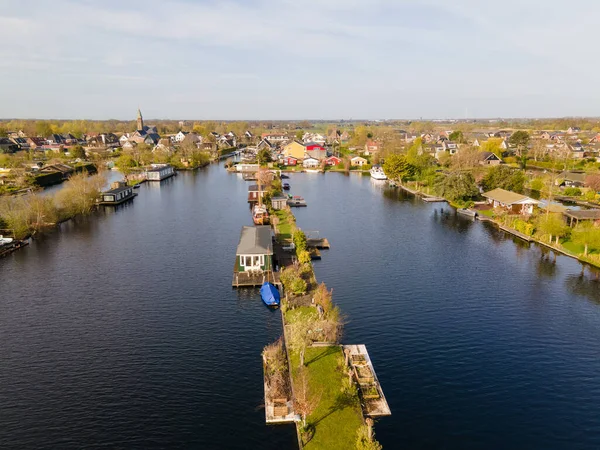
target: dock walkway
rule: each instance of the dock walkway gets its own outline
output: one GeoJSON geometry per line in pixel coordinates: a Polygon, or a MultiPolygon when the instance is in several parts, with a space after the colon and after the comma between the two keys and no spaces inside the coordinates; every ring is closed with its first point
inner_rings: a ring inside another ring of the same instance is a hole
{"type": "Polygon", "coordinates": [[[363,400],[362,404],[364,416],[376,418],[391,415],[391,411],[383,392],[365,345],[361,344],[357,345],[343,345],[344,354],[348,354],[349,358],[348,362],[355,375],[355,378],[360,388],[361,396],[363,400]]]}
{"type": "Polygon", "coordinates": [[[234,271],[233,275],[232,284],[233,287],[249,287],[262,286],[266,282],[270,282],[276,286],[279,286],[281,283],[279,273],[271,271],[259,273],[239,272],[234,271]]]}

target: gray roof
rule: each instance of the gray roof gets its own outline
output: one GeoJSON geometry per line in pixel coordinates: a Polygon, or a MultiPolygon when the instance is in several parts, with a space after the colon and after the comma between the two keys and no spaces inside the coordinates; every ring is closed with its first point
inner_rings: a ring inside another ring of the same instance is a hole
{"type": "Polygon", "coordinates": [[[271,230],[270,226],[244,226],[242,229],[239,243],[237,248],[236,255],[272,255],[272,247],[271,230]]]}

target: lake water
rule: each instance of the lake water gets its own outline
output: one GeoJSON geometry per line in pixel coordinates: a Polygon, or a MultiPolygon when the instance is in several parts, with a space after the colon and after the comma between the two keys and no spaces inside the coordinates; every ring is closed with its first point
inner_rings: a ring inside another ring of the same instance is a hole
{"type": "MultiPolygon", "coordinates": [[[[247,182],[215,165],[195,173],[185,173],[159,184],[144,184],[134,202],[64,225],[0,262],[0,448],[131,448],[276,449],[296,447],[294,427],[267,427],[264,423],[261,348],[281,335],[280,314],[264,307],[256,290],[231,290],[233,261],[241,226],[252,224],[246,199],[247,182]]],[[[393,414],[377,422],[376,435],[385,448],[454,449],[600,448],[600,286],[595,274],[571,259],[545,254],[540,248],[515,241],[490,226],[456,217],[444,204],[427,204],[355,174],[292,174],[289,181],[293,194],[305,196],[309,207],[295,210],[299,226],[307,231],[316,230],[333,245],[315,265],[317,277],[334,290],[334,298],[347,316],[344,343],[366,343],[393,414]]]]}

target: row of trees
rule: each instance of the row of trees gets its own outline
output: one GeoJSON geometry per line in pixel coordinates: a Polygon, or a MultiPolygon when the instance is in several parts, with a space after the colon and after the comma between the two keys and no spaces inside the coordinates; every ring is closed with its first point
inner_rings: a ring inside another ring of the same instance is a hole
{"type": "Polygon", "coordinates": [[[95,208],[96,202],[105,183],[105,177],[101,174],[90,176],[83,173],[72,176],[62,189],[54,195],[40,195],[35,193],[16,197],[0,197],[0,228],[7,230],[17,239],[22,239],[32,235],[46,228],[73,217],[90,213],[95,208]]]}

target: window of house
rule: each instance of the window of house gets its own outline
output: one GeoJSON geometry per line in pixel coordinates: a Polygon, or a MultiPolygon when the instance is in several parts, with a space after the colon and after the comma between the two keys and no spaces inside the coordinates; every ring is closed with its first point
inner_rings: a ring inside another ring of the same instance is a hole
{"type": "Polygon", "coordinates": [[[250,267],[252,264],[252,257],[250,256],[246,256],[246,259],[245,266],[250,267]]]}
{"type": "Polygon", "coordinates": [[[254,256],[254,264],[252,265],[256,266],[259,266],[260,264],[260,256],[256,255],[258,256],[254,256]]]}

